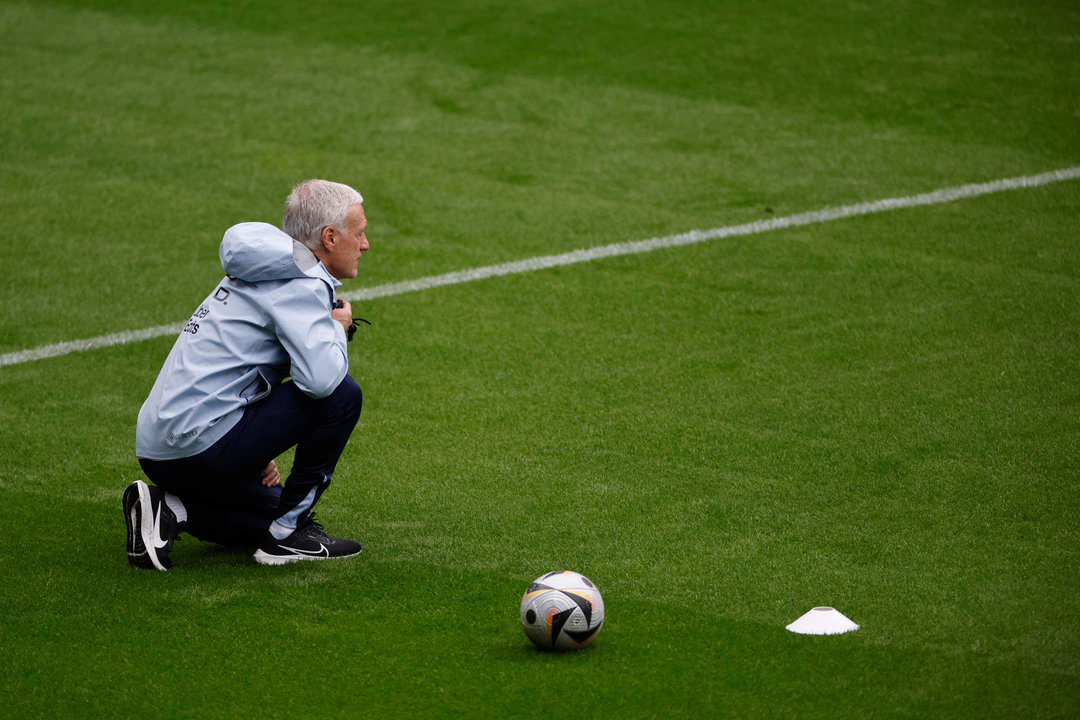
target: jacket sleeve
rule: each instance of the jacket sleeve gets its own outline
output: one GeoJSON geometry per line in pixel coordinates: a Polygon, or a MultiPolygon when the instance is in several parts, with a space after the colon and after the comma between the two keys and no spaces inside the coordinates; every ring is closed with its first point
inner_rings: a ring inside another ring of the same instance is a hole
{"type": "Polygon", "coordinates": [[[331,317],[328,290],[324,283],[315,279],[295,279],[289,281],[276,293],[271,306],[276,335],[290,357],[292,380],[303,393],[316,399],[328,396],[335,390],[348,372],[346,336],[343,326],[331,317]]]}

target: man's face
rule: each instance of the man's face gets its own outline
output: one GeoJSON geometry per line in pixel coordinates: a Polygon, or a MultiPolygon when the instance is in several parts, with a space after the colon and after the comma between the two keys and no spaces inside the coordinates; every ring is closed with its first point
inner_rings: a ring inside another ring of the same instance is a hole
{"type": "Polygon", "coordinates": [[[339,280],[355,278],[358,272],[358,261],[364,251],[368,250],[370,246],[365,234],[367,223],[362,204],[349,205],[342,233],[336,228],[332,228],[334,243],[323,259],[325,265],[330,274],[339,280]]]}

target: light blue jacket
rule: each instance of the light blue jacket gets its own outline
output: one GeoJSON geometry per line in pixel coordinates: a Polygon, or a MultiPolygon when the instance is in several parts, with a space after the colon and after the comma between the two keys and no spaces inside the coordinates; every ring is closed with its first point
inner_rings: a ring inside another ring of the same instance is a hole
{"type": "Polygon", "coordinates": [[[310,250],[274,226],[250,221],[228,228],[218,251],[226,276],[192,315],[173,347],[139,413],[136,432],[136,455],[141,458],[167,460],[192,456],[207,449],[237,424],[246,406],[265,398],[273,385],[290,375],[299,390],[314,398],[326,397],[338,386],[348,371],[345,328],[330,315],[339,283],[310,250]]]}

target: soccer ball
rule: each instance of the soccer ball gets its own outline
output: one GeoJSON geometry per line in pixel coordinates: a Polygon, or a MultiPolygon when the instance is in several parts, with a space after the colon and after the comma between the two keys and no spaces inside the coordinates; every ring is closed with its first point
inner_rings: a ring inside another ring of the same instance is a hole
{"type": "Polygon", "coordinates": [[[537,578],[526,590],[520,605],[520,617],[526,635],[540,648],[546,650],[567,650],[583,648],[597,635],[604,621],[604,605],[600,592],[592,582],[581,574],[571,571],[555,571],[537,578]]]}

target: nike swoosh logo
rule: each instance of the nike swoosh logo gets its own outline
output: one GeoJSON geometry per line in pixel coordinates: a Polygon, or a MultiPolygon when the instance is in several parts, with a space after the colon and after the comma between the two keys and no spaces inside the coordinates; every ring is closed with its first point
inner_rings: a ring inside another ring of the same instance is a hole
{"type": "Polygon", "coordinates": [[[290,548],[278,545],[281,549],[286,550],[294,554],[312,556],[324,556],[329,557],[329,552],[324,544],[320,543],[319,550],[315,550],[309,551],[296,548],[290,548]]]}
{"type": "Polygon", "coordinates": [[[161,536],[160,529],[160,521],[162,505],[164,505],[163,501],[158,507],[155,517],[153,539],[153,544],[156,550],[164,547],[167,545],[167,541],[160,541],[161,536]]]}

